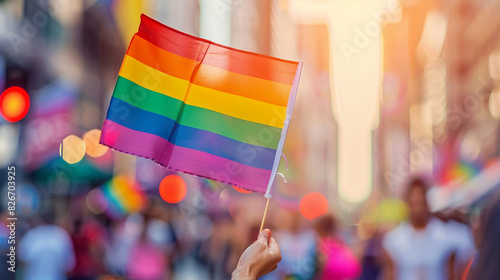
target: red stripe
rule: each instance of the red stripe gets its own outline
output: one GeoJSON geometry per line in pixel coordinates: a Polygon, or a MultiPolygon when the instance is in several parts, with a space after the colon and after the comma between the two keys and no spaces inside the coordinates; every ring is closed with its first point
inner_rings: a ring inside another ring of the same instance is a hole
{"type": "Polygon", "coordinates": [[[209,41],[203,40],[185,33],[179,31],[162,24],[159,22],[143,14],[141,16],[141,23],[137,35],[143,38],[157,46],[167,51],[184,57],[196,61],[201,61],[206,50],[210,43],[209,41]]]}
{"type": "Polygon", "coordinates": [[[203,63],[223,69],[232,72],[292,85],[298,65],[298,62],[284,60],[269,56],[240,50],[225,46],[181,32],[165,25],[143,14],[142,15],[138,35],[165,50],[196,61],[203,59],[203,63]]]}
{"type": "Polygon", "coordinates": [[[298,64],[297,62],[286,61],[277,59],[272,57],[233,49],[228,47],[216,44],[211,44],[203,63],[229,71],[240,74],[292,85],[293,83],[298,64]]]}

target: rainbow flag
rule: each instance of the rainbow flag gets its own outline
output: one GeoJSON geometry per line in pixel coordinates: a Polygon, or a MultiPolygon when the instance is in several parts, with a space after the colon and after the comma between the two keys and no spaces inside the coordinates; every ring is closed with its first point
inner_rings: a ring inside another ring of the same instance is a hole
{"type": "Polygon", "coordinates": [[[269,196],[280,158],[296,95],[302,63],[284,60],[227,47],[177,31],[141,14],[141,23],[138,31],[133,37],[123,61],[102,131],[101,143],[120,151],[151,159],[169,168],[241,187],[248,190],[265,193],[269,196]]]}

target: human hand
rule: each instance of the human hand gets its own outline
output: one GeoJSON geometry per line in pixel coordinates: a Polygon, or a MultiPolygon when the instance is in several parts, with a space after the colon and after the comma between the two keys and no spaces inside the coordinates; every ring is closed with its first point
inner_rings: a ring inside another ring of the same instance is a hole
{"type": "Polygon", "coordinates": [[[275,240],[271,235],[271,231],[268,229],[264,229],[259,235],[256,241],[245,250],[240,259],[236,268],[232,274],[232,280],[254,280],[276,269],[278,264],[281,260],[281,255],[278,243],[275,240]]]}

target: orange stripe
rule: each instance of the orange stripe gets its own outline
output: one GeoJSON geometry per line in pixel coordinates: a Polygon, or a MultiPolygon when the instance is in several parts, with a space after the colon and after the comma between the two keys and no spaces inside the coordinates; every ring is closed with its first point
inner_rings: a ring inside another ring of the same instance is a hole
{"type": "Polygon", "coordinates": [[[158,47],[146,40],[136,34],[132,39],[127,54],[145,64],[169,75],[189,81],[191,77],[194,68],[197,62],[179,55],[174,54],[158,47]]]}
{"type": "Polygon", "coordinates": [[[248,76],[236,73],[229,72],[203,63],[199,68],[192,83],[205,87],[232,94],[280,106],[286,107],[288,102],[288,98],[291,90],[291,86],[285,84],[248,76]]]}
{"type": "Polygon", "coordinates": [[[298,62],[288,61],[283,60],[272,57],[235,49],[213,43],[209,47],[208,51],[203,61],[204,63],[236,73],[260,78],[287,84],[292,86],[298,66],[298,62]]]}
{"type": "MultiPolygon", "coordinates": [[[[291,86],[286,84],[231,72],[203,63],[202,63],[192,82],[200,86],[272,104],[285,107],[287,106],[291,86]]],[[[142,63],[169,75],[175,77],[185,80],[190,80],[196,61],[172,53],[158,47],[137,35],[134,35],[127,54],[136,59],[142,63]]]]}

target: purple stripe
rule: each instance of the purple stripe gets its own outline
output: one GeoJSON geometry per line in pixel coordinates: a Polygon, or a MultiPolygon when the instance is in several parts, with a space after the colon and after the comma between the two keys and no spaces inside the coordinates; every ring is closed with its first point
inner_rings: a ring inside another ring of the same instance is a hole
{"type": "Polygon", "coordinates": [[[249,166],[230,160],[207,153],[174,145],[162,137],[130,129],[113,122],[105,119],[102,130],[101,143],[117,150],[131,154],[148,158],[170,168],[215,180],[236,185],[252,191],[264,193],[272,171],[249,166]]]}

